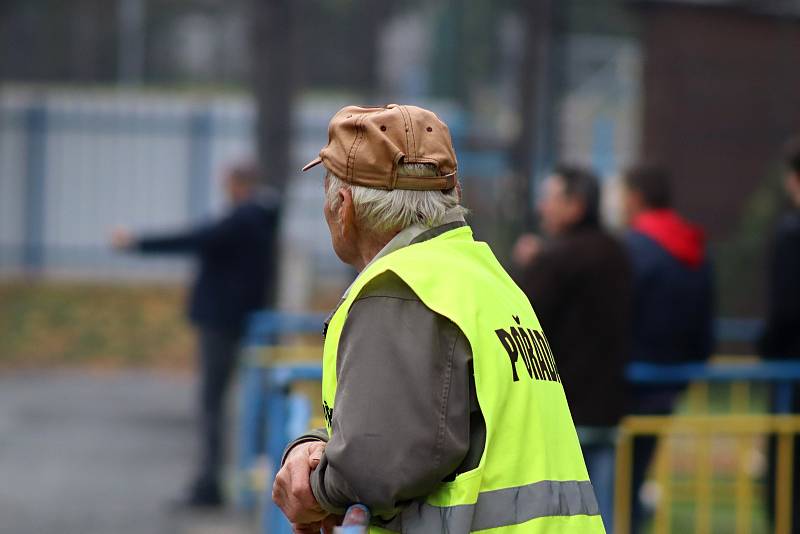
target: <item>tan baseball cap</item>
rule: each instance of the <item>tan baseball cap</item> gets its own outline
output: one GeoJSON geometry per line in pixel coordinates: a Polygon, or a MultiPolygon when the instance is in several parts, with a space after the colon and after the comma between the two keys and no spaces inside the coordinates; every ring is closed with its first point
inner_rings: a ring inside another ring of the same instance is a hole
{"type": "Polygon", "coordinates": [[[384,107],[370,108],[347,106],[338,111],[330,121],[328,132],[329,141],[316,158],[303,167],[305,171],[321,163],[336,176],[348,183],[377,189],[436,190],[449,190],[456,186],[457,162],[448,127],[431,111],[415,106],[391,104],[384,107]],[[397,176],[397,170],[400,163],[424,163],[434,165],[437,171],[436,176],[424,177],[397,176]]]}

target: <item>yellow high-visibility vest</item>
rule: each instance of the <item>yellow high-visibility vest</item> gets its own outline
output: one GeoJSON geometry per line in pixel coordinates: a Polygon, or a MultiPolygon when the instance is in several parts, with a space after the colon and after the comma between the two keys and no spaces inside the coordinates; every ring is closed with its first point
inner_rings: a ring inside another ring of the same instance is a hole
{"type": "Polygon", "coordinates": [[[370,532],[449,533],[485,532],[522,533],[573,533],[590,534],[605,533],[553,355],[529,300],[506,273],[485,243],[474,241],[470,227],[461,227],[393,252],[375,261],[360,274],[328,325],[324,347],[322,395],[329,435],[331,414],[335,412],[337,348],[350,307],[368,281],[390,270],[407,284],[427,307],[455,323],[469,340],[472,351],[476,393],[486,426],[485,448],[478,467],[442,484],[422,501],[412,504],[384,528],[372,527],[370,532]]]}

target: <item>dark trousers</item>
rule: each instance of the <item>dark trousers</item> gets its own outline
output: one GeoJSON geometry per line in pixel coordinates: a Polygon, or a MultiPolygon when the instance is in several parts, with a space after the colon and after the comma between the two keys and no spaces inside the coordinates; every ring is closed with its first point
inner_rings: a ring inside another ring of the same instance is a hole
{"type": "MultiPolygon", "coordinates": [[[[774,527],[775,517],[776,493],[775,489],[777,461],[777,439],[772,435],[768,441],[768,461],[766,477],[767,513],[772,527],[774,527]]],[[[800,440],[795,436],[793,451],[793,468],[791,476],[792,484],[792,527],[790,531],[793,534],[800,534],[800,440]]],[[[793,397],[792,414],[800,414],[800,386],[794,386],[793,391],[793,397]]]]}
{"type": "Polygon", "coordinates": [[[224,460],[225,424],[225,397],[234,371],[236,367],[241,336],[241,329],[225,329],[201,326],[198,330],[199,348],[200,389],[199,394],[199,410],[201,451],[195,491],[217,491],[224,460]]]}
{"type": "Polygon", "coordinates": [[[600,513],[607,533],[613,533],[613,524],[615,457],[615,449],[613,443],[582,444],[581,446],[589,476],[594,489],[600,513]]]}
{"type": "MultiPolygon", "coordinates": [[[[647,515],[639,499],[639,495],[650,465],[658,442],[656,437],[650,436],[635,438],[634,443],[632,474],[632,513],[631,530],[632,534],[644,531],[642,523],[647,515]]],[[[684,386],[670,386],[666,387],[643,388],[634,390],[632,397],[635,404],[634,415],[668,415],[672,413],[677,399],[684,390],[684,386]]]]}

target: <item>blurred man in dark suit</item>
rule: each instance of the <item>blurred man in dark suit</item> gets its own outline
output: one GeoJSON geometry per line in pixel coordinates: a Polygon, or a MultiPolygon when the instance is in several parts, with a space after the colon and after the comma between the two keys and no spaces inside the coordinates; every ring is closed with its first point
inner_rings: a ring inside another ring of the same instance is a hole
{"type": "Polygon", "coordinates": [[[224,399],[237,359],[237,354],[248,314],[265,306],[266,295],[273,278],[271,255],[273,251],[273,228],[278,222],[278,204],[275,198],[258,190],[259,176],[255,167],[243,165],[231,168],[224,177],[223,184],[226,196],[231,205],[230,211],[219,220],[174,233],[135,236],[123,228],[115,230],[111,242],[116,249],[149,254],[183,254],[195,256],[198,263],[198,272],[191,291],[188,314],[197,331],[199,351],[200,381],[199,407],[201,427],[201,455],[197,475],[190,488],[185,504],[191,506],[219,506],[224,504],[219,480],[224,458],[224,399]]]}

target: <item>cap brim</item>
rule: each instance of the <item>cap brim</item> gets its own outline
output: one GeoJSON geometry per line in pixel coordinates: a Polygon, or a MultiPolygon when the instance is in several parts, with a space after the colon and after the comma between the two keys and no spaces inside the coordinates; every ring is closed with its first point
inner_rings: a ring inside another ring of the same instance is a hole
{"type": "Polygon", "coordinates": [[[301,172],[304,172],[322,163],[322,161],[321,157],[317,157],[311,161],[306,164],[301,170],[301,172]]]}

